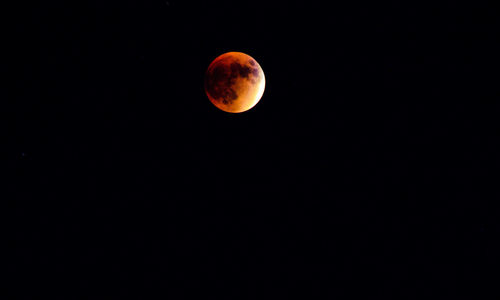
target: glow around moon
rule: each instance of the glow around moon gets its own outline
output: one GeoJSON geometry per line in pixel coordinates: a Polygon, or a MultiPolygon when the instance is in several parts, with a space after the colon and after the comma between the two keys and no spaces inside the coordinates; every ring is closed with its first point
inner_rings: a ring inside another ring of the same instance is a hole
{"type": "Polygon", "coordinates": [[[210,101],[218,108],[224,111],[232,113],[239,113],[247,111],[256,105],[262,97],[265,87],[265,77],[262,69],[255,59],[248,55],[240,52],[229,52],[219,56],[209,65],[205,77],[205,91],[210,101]]]}

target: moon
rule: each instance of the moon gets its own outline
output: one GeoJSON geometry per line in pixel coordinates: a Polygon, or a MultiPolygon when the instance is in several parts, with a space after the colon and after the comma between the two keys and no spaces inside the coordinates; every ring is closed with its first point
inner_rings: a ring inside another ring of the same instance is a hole
{"type": "Polygon", "coordinates": [[[205,92],[211,102],[219,109],[231,113],[239,113],[247,111],[254,107],[259,101],[264,93],[265,85],[265,78],[263,70],[256,60],[247,54],[240,52],[228,52],[217,57],[209,66],[205,75],[205,92]]]}

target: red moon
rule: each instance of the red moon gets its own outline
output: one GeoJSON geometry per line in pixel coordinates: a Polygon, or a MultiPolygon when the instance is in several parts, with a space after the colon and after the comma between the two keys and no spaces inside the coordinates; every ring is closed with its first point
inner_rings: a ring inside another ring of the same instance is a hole
{"type": "Polygon", "coordinates": [[[233,113],[239,113],[247,111],[256,105],[262,97],[265,87],[265,77],[262,69],[255,59],[248,55],[240,52],[228,52],[217,57],[208,67],[205,77],[205,91],[210,101],[218,108],[226,112],[233,113]]]}

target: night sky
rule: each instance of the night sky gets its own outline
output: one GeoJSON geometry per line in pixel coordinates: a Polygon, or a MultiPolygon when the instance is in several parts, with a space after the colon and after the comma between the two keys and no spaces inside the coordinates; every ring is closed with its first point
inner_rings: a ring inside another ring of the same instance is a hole
{"type": "Polygon", "coordinates": [[[497,295],[489,289],[498,284],[499,218],[492,204],[500,195],[487,189],[498,181],[489,172],[498,172],[498,100],[487,91],[494,82],[491,56],[498,54],[498,32],[492,30],[493,11],[484,6],[448,1],[430,6],[371,1],[312,2],[308,1],[189,1],[132,0],[126,1],[47,1],[36,4],[21,2],[3,11],[8,15],[1,46],[8,51],[0,65],[7,78],[1,85],[1,121],[3,168],[8,176],[2,198],[6,221],[4,239],[10,299],[112,299],[327,299],[368,296],[372,299],[395,296],[404,299],[466,295],[478,300],[497,295]],[[230,51],[244,52],[257,60],[266,75],[266,89],[260,102],[250,111],[235,115],[218,110],[206,97],[203,84],[206,68],[217,56],[230,51]]]}

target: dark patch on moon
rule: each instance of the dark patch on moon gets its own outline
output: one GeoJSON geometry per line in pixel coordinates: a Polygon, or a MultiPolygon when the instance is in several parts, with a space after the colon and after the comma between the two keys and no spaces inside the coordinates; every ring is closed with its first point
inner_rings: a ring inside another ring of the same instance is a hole
{"type": "Polygon", "coordinates": [[[253,68],[252,71],[253,76],[258,78],[260,75],[259,69],[257,68],[253,68]]]}
{"type": "Polygon", "coordinates": [[[208,73],[206,77],[205,85],[206,89],[211,96],[215,99],[221,99],[224,104],[228,104],[235,100],[238,96],[232,87],[235,81],[235,77],[231,73],[227,71],[227,67],[223,64],[219,64],[212,68],[208,73]]]}
{"type": "Polygon", "coordinates": [[[251,74],[254,76],[258,76],[259,72],[260,71],[256,68],[252,68],[246,65],[241,65],[240,63],[235,62],[231,63],[231,75],[234,76],[240,75],[238,76],[249,79],[249,75],[251,74]]]}

